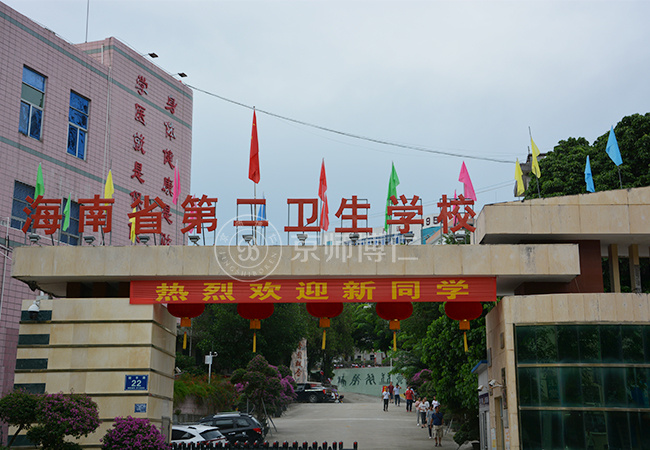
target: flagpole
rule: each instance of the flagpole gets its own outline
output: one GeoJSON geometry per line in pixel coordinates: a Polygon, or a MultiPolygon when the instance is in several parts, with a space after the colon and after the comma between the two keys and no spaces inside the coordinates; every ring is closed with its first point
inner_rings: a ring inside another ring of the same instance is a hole
{"type": "Polygon", "coordinates": [[[619,179],[620,188],[622,189],[623,188],[622,183],[620,168],[620,166],[617,166],[619,179]]]}

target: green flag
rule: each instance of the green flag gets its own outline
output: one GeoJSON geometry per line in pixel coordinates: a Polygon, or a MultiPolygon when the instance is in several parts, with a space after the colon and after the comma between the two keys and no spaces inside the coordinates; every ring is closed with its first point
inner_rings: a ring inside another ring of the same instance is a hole
{"type": "Polygon", "coordinates": [[[62,226],[63,231],[67,231],[68,228],[70,224],[71,195],[69,194],[68,200],[66,205],[64,209],[64,215],[63,228],[62,226]]]}
{"type": "Polygon", "coordinates": [[[392,204],[391,200],[391,196],[397,196],[397,187],[400,183],[400,182],[393,163],[392,165],[392,169],[389,181],[387,199],[386,209],[385,228],[386,233],[389,229],[388,220],[392,217],[388,212],[388,207],[392,204]]]}
{"type": "Polygon", "coordinates": [[[42,170],[40,162],[39,164],[37,174],[37,178],[35,190],[35,197],[37,197],[40,195],[44,195],[44,186],[43,175],[42,170]]]}

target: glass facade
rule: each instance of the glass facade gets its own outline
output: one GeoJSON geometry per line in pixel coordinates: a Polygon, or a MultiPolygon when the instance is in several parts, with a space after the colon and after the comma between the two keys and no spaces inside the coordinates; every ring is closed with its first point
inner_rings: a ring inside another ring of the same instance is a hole
{"type": "Polygon", "coordinates": [[[650,325],[592,325],[579,325],[516,326],[515,331],[520,427],[521,449],[650,449],[650,325]]]}

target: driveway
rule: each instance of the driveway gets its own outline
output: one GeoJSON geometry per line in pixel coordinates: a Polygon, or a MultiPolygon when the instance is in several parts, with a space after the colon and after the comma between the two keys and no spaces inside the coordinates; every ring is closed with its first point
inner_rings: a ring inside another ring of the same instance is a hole
{"type": "MultiPolygon", "coordinates": [[[[416,426],[416,412],[409,413],[405,412],[405,402],[399,407],[390,404],[387,412],[383,412],[383,404],[380,398],[359,394],[345,394],[344,403],[311,404],[305,403],[295,403],[279,418],[272,419],[278,431],[276,432],[271,424],[271,430],[265,439],[270,442],[315,442],[344,442],[344,449],[352,449],[354,441],[358,443],[358,450],[384,450],[407,449],[411,450],[434,449],[434,440],[428,438],[428,430],[416,426]]],[[[442,449],[457,450],[459,446],[453,441],[451,432],[443,436],[442,449]]],[[[468,450],[473,447],[466,443],[460,450],[468,450]]]]}

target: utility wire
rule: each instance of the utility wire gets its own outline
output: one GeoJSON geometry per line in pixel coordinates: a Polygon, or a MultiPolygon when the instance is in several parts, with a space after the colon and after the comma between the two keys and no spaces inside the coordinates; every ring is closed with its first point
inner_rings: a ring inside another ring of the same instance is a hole
{"type": "Polygon", "coordinates": [[[439,150],[435,150],[424,147],[404,144],[362,136],[333,129],[295,119],[277,114],[232,100],[214,93],[186,84],[187,87],[222,100],[239,106],[283,120],[310,127],[324,131],[355,139],[363,140],[374,143],[384,145],[446,156],[494,162],[508,164],[513,164],[512,160],[503,160],[489,157],[472,155],[439,150]]]}

